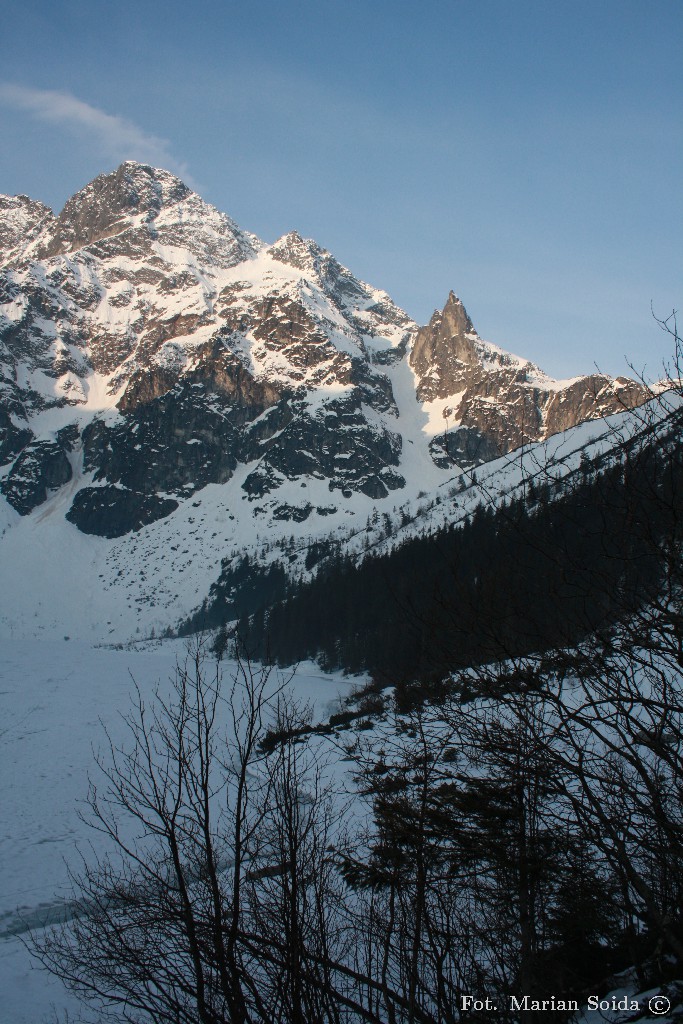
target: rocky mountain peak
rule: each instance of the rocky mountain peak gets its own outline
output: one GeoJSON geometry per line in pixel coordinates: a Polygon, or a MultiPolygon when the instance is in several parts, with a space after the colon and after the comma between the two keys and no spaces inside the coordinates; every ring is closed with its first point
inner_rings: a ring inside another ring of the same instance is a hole
{"type": "Polygon", "coordinates": [[[0,195],[0,265],[4,265],[20,257],[25,250],[42,234],[52,230],[56,221],[53,212],[44,204],[22,194],[17,196],[0,195]]]}
{"type": "Polygon", "coordinates": [[[476,334],[473,324],[465,309],[464,305],[458,296],[451,290],[444,308],[441,315],[448,319],[454,333],[460,335],[468,333],[472,334],[476,334]]]}
{"type": "Polygon", "coordinates": [[[502,455],[523,444],[540,440],[585,420],[605,415],[619,407],[625,410],[647,399],[645,390],[633,381],[619,382],[597,375],[564,381],[553,380],[534,364],[481,339],[461,302],[452,291],[442,311],[435,312],[428,325],[417,331],[409,360],[416,376],[417,397],[430,409],[435,423],[443,416],[444,429],[436,432],[429,447],[436,465],[467,467],[502,455]]]}
{"type": "MultiPolygon", "coordinates": [[[[344,309],[352,317],[359,307],[377,303],[377,296],[371,288],[355,278],[347,268],[341,265],[331,253],[317,244],[314,240],[304,238],[296,231],[291,231],[279,239],[268,248],[269,255],[279,262],[299,270],[316,283],[338,308],[344,309]]],[[[368,323],[361,328],[372,333],[372,328],[368,323]]],[[[403,314],[405,320],[409,319],[403,314]]]]}
{"type": "Polygon", "coordinates": [[[419,330],[414,341],[410,358],[410,362],[418,378],[418,396],[423,400],[446,397],[455,391],[454,380],[464,367],[478,366],[481,362],[476,343],[479,339],[471,320],[461,300],[451,291],[442,311],[435,311],[428,325],[419,330]]]}
{"type": "MultiPolygon", "coordinates": [[[[418,490],[453,467],[468,468],[587,418],[626,407],[626,400],[607,378],[553,382],[532,364],[480,339],[461,300],[451,291],[443,308],[422,329],[382,291],[358,279],[327,250],[293,230],[268,247],[166,171],[130,161],[94,180],[68,201],[57,219],[42,205],[22,196],[0,199],[0,250],[14,255],[0,275],[0,499],[25,516],[67,485],[76,492],[68,518],[85,532],[114,537],[166,517],[208,484],[226,486],[228,505],[253,508],[262,525],[319,517],[356,515],[364,500],[379,501],[393,491],[418,490]],[[405,363],[408,357],[415,377],[416,395],[405,363]]],[[[628,402],[640,401],[636,387],[628,402]]]]}
{"type": "Polygon", "coordinates": [[[317,274],[325,257],[331,256],[311,239],[305,239],[294,229],[278,239],[268,250],[271,257],[281,263],[286,264],[304,272],[308,271],[317,274]]]}
{"type": "Polygon", "coordinates": [[[155,220],[161,210],[190,197],[193,193],[179,178],[167,171],[131,161],[125,161],[112,173],[100,175],[69,199],[57,219],[53,236],[39,255],[46,257],[73,251],[93,242],[116,234],[123,230],[133,217],[146,214],[149,221],[155,220]]]}

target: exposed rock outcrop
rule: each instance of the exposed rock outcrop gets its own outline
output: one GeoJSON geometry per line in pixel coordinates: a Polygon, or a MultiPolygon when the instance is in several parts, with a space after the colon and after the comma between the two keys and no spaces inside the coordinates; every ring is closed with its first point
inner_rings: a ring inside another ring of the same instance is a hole
{"type": "Polygon", "coordinates": [[[443,310],[435,312],[429,324],[417,332],[409,358],[416,376],[417,395],[425,404],[440,402],[444,424],[443,432],[436,434],[430,447],[435,462],[440,466],[455,465],[468,468],[509,452],[523,444],[538,441],[583,422],[636,406],[649,396],[647,389],[636,381],[595,374],[564,381],[555,381],[533,364],[482,340],[477,333],[461,301],[452,291],[443,310]]]}
{"type": "Polygon", "coordinates": [[[206,203],[172,173],[128,161],[111,174],[101,175],[70,199],[58,217],[28,197],[0,197],[0,473],[3,494],[20,513],[28,514],[71,478],[72,462],[84,476],[68,517],[84,531],[113,537],[174,511],[178,503],[210,484],[224,485],[239,473],[240,498],[259,516],[268,501],[274,523],[299,522],[325,513],[325,502],[285,499],[288,487],[322,481],[337,500],[363,496],[371,503],[384,501],[392,491],[421,490],[423,477],[473,466],[583,420],[636,404],[645,396],[637,383],[597,376],[554,382],[535,366],[481,340],[456,295],[421,329],[384,293],[359,280],[322,247],[292,231],[269,246],[206,203]],[[409,361],[429,428],[420,428],[405,396],[409,361]]]}
{"type": "Polygon", "coordinates": [[[11,505],[22,515],[28,514],[47,500],[48,492],[59,488],[72,479],[72,467],[64,450],[57,442],[48,440],[37,440],[28,442],[15,461],[9,473],[1,483],[0,488],[11,505]]]}
{"type": "Polygon", "coordinates": [[[158,497],[113,486],[86,487],[78,491],[70,508],[66,514],[66,519],[74,524],[84,533],[112,539],[140,529],[168,515],[178,507],[178,503],[172,499],[158,497]]]}

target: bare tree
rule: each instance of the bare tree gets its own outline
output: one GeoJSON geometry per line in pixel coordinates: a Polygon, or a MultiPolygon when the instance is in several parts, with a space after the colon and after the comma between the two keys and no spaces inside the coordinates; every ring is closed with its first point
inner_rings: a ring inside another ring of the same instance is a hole
{"type": "Polygon", "coordinates": [[[266,725],[266,714],[276,692],[268,670],[256,670],[238,651],[235,674],[225,693],[220,668],[208,669],[204,639],[194,641],[186,662],[178,667],[169,696],[157,690],[149,707],[138,689],[135,710],[126,718],[129,746],[117,746],[110,739],[106,754],[98,759],[99,781],[90,786],[88,823],[108,838],[111,852],[84,865],[74,882],[73,920],[34,939],[34,948],[45,965],[79,993],[124,1019],[213,1024],[267,1019],[247,953],[239,941],[244,912],[245,860],[257,826],[255,799],[269,783],[261,771],[265,758],[258,745],[266,725]]]}
{"type": "MultiPolygon", "coordinates": [[[[90,788],[88,823],[107,838],[110,852],[86,860],[80,873],[72,876],[73,892],[67,921],[31,937],[31,947],[41,961],[104,1018],[161,1024],[338,1024],[385,1022],[377,994],[403,1012],[411,1003],[404,993],[366,973],[355,952],[361,943],[357,916],[348,905],[350,893],[336,867],[343,829],[343,810],[326,791],[323,760],[303,738],[305,717],[267,670],[254,665],[237,649],[234,678],[225,684],[220,664],[206,657],[206,639],[195,639],[186,663],[179,665],[168,696],[158,688],[149,706],[139,691],[133,712],[126,719],[128,742],[118,745],[111,740],[98,762],[100,780],[90,788]]],[[[404,1020],[433,1024],[433,1017],[417,1012],[404,1020]]]]}

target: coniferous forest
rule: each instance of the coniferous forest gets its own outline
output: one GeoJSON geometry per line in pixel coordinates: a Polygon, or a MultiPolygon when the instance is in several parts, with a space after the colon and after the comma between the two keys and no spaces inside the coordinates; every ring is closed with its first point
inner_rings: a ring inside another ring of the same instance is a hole
{"type": "Polygon", "coordinates": [[[382,683],[440,679],[453,669],[573,643],[640,604],[661,584],[661,546],[672,531],[683,468],[673,423],[670,441],[624,451],[622,457],[602,468],[582,462],[581,468],[564,481],[529,481],[524,495],[499,508],[480,506],[468,521],[434,535],[411,539],[385,557],[367,556],[359,565],[357,559],[329,556],[311,581],[287,583],[283,573],[276,586],[261,591],[261,604],[243,614],[238,630],[256,654],[269,655],[284,665],[308,658],[319,659],[324,668],[369,671],[382,683]],[[269,605],[265,600],[279,594],[281,599],[269,605]]]}

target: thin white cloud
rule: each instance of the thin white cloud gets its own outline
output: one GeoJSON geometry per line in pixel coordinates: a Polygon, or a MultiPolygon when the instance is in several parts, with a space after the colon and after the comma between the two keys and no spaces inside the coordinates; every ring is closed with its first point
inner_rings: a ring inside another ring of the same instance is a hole
{"type": "Polygon", "coordinates": [[[189,185],[194,185],[185,164],[177,161],[171,154],[168,140],[148,133],[128,119],[107,113],[65,92],[35,89],[8,83],[0,83],[0,103],[12,108],[26,111],[37,119],[86,133],[104,157],[118,163],[128,159],[163,167],[181,175],[189,185]]]}

